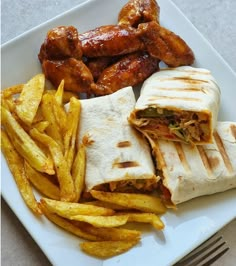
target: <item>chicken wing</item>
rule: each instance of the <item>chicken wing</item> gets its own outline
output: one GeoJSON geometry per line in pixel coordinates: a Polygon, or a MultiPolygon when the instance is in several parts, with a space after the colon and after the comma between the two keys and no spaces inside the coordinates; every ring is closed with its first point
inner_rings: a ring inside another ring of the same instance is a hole
{"type": "Polygon", "coordinates": [[[146,22],[155,21],[159,23],[159,16],[160,10],[159,6],[155,0],[130,0],[127,4],[123,6],[123,7],[120,11],[118,17],[118,25],[125,25],[135,27],[139,26],[138,25],[138,24],[146,22]]]}
{"type": "Polygon", "coordinates": [[[79,35],[79,38],[82,44],[83,55],[87,57],[113,56],[126,54],[141,50],[144,48],[144,44],[137,35],[137,30],[133,28],[121,25],[108,25],[106,26],[102,26],[79,35]]]}
{"type": "Polygon", "coordinates": [[[87,59],[87,60],[85,63],[91,72],[95,81],[97,80],[105,68],[106,68],[117,61],[120,57],[121,56],[110,57],[106,56],[108,57],[103,57],[91,58],[87,59]]]}
{"type": "Polygon", "coordinates": [[[61,26],[52,29],[48,32],[43,44],[42,44],[38,57],[41,63],[46,59],[51,60],[60,60],[72,57],[79,59],[82,57],[82,50],[81,43],[78,37],[78,32],[76,28],[72,26],[61,26]]]}
{"type": "Polygon", "coordinates": [[[159,69],[159,60],[150,56],[150,55],[144,52],[139,52],[131,54],[125,56],[117,62],[112,65],[104,70],[100,76],[96,84],[92,84],[91,87],[92,92],[96,95],[103,95],[110,94],[124,87],[129,86],[134,86],[144,81],[148,77],[152,74],[159,69]]]}
{"type": "Polygon", "coordinates": [[[43,71],[47,79],[49,79],[56,88],[60,83],[63,78],[65,83],[64,86],[65,90],[71,91],[79,93],[85,92],[89,94],[90,92],[90,87],[93,82],[93,77],[90,71],[84,63],[80,60],[73,58],[69,58],[69,59],[53,61],[51,60],[44,60],[42,65],[43,71]]]}
{"type": "Polygon", "coordinates": [[[147,50],[150,55],[159,59],[171,67],[175,67],[183,65],[191,65],[194,61],[194,55],[191,49],[182,38],[169,30],[165,28],[160,26],[157,22],[150,22],[146,23],[139,24],[138,29],[140,32],[140,36],[144,43],[147,50]]]}

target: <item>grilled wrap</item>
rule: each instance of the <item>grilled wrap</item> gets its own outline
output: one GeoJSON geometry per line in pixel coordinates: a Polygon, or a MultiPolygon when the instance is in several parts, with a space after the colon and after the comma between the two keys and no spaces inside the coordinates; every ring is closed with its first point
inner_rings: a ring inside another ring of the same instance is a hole
{"type": "Polygon", "coordinates": [[[220,101],[220,90],[214,78],[208,70],[199,68],[195,68],[188,66],[172,68],[163,69],[155,73],[145,81],[141,89],[141,93],[138,99],[134,109],[129,118],[129,120],[137,129],[155,139],[162,139],[185,142],[193,144],[201,144],[212,143],[213,139],[213,131],[215,127],[217,119],[220,101]]]}
{"type": "Polygon", "coordinates": [[[126,87],[110,95],[100,97],[91,99],[81,100],[81,116],[79,132],[79,138],[80,142],[85,138],[87,139],[86,154],[86,179],[85,177],[86,190],[96,189],[127,192],[137,191],[149,191],[155,188],[158,180],[155,174],[155,168],[151,157],[150,148],[145,138],[135,129],[130,125],[127,118],[129,114],[133,109],[135,104],[135,99],[132,87],[126,87]]]}
{"type": "Polygon", "coordinates": [[[213,143],[209,144],[194,146],[182,143],[163,140],[154,140],[149,138],[156,161],[157,172],[161,178],[161,187],[164,200],[170,205],[175,205],[189,200],[196,197],[225,191],[236,187],[236,122],[218,122],[213,135],[213,143]]]}

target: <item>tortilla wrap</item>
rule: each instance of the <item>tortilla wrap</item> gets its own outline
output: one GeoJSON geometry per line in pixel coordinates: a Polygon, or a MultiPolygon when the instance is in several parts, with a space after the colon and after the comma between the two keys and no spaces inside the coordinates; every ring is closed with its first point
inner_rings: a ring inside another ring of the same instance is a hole
{"type": "MultiPolygon", "coordinates": [[[[196,197],[225,191],[236,187],[236,122],[218,122],[213,135],[213,144],[193,146],[184,143],[161,140],[155,141],[149,138],[157,163],[157,168],[162,180],[162,184],[166,197],[166,189],[168,190],[171,203],[175,205],[189,200],[196,197]]],[[[167,197],[166,202],[169,200],[167,197]]]]}
{"type": "Polygon", "coordinates": [[[134,111],[131,114],[129,120],[137,129],[155,139],[162,139],[185,142],[195,144],[201,144],[212,143],[213,139],[213,131],[216,125],[220,101],[220,90],[214,78],[208,70],[199,68],[194,68],[187,65],[182,67],[163,69],[149,77],[143,84],[140,96],[137,101],[134,111]]]}
{"type": "Polygon", "coordinates": [[[86,179],[85,177],[86,190],[88,191],[100,185],[108,184],[110,190],[126,190],[132,188],[148,190],[157,184],[158,179],[155,173],[155,168],[152,159],[149,145],[145,138],[135,129],[129,123],[127,117],[134,108],[135,102],[135,98],[132,87],[126,87],[110,95],[89,99],[81,100],[81,116],[79,132],[79,138],[80,142],[86,138],[89,140],[86,149],[86,179]]]}

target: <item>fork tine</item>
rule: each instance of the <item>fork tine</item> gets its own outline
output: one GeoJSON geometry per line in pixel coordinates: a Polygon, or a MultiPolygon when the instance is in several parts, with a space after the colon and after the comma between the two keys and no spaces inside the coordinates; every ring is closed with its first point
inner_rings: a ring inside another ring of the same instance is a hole
{"type": "Polygon", "coordinates": [[[226,242],[221,243],[217,243],[221,240],[222,240],[222,236],[221,236],[216,239],[212,241],[211,240],[215,237],[216,234],[209,238],[194,250],[189,254],[186,256],[181,260],[175,264],[173,265],[176,266],[196,266],[200,263],[205,263],[202,266],[208,266],[210,265],[225,253],[230,249],[228,247],[224,249],[224,250],[215,255],[213,255],[216,251],[220,249],[222,246],[226,244],[226,242]],[[208,261],[204,262],[210,255],[211,257],[208,261]],[[216,244],[218,245],[216,247],[215,243],[216,244]],[[208,242],[211,241],[210,243],[208,242]]]}
{"type": "Polygon", "coordinates": [[[189,264],[189,266],[195,266],[199,264],[199,263],[203,261],[212,254],[225,244],[225,242],[222,243],[218,245],[218,246],[211,250],[203,256],[194,261],[193,263],[189,264]]]}
{"type": "MultiPolygon", "coordinates": [[[[221,236],[219,237],[215,240],[207,245],[208,246],[203,247],[199,250],[196,252],[194,252],[195,250],[192,251],[192,255],[190,252],[190,255],[186,255],[186,258],[181,259],[180,261],[173,265],[176,266],[188,265],[189,262],[193,261],[193,260],[204,252],[213,245],[215,244],[223,238],[221,236]]],[[[199,246],[195,249],[199,249],[198,248],[206,243],[213,238],[216,234],[215,234],[209,238],[205,241],[199,246]]]]}
{"type": "Polygon", "coordinates": [[[217,254],[212,258],[208,261],[201,266],[209,266],[214,262],[217,260],[226,253],[229,249],[229,247],[225,248],[224,250],[217,254]]]}

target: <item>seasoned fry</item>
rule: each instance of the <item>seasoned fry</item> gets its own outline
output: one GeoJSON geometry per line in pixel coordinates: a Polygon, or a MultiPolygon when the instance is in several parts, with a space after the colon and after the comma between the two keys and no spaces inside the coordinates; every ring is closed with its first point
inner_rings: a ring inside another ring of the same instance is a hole
{"type": "Polygon", "coordinates": [[[35,128],[40,132],[44,132],[49,125],[49,122],[47,121],[41,121],[39,122],[38,122],[34,124],[33,125],[34,129],[35,128]]]}
{"type": "Polygon", "coordinates": [[[70,216],[79,215],[90,215],[97,216],[101,215],[102,216],[113,215],[115,212],[111,209],[100,207],[94,206],[78,203],[65,202],[53,200],[52,199],[42,198],[41,200],[41,204],[46,206],[49,211],[57,214],[61,216],[66,216],[66,217],[70,216]]]}
{"type": "Polygon", "coordinates": [[[92,190],[90,192],[94,198],[103,201],[117,204],[128,208],[140,210],[144,212],[151,212],[155,213],[160,214],[164,213],[167,210],[161,201],[161,199],[150,195],[140,194],[118,193],[111,192],[107,192],[92,190]]]}
{"type": "Polygon", "coordinates": [[[56,141],[60,146],[63,151],[63,140],[59,125],[58,126],[57,120],[55,117],[53,105],[54,102],[56,102],[55,99],[54,95],[48,93],[43,95],[41,103],[41,109],[44,117],[49,123],[49,125],[46,130],[46,133],[56,141]]]}
{"type": "Polygon", "coordinates": [[[153,213],[135,213],[129,212],[127,213],[121,213],[121,215],[125,214],[129,216],[128,221],[129,222],[134,222],[149,223],[153,225],[153,227],[157,229],[158,230],[160,230],[164,228],[164,224],[158,216],[153,213]]]}
{"type": "MultiPolygon", "coordinates": [[[[77,99],[79,98],[78,94],[75,93],[70,91],[64,91],[63,94],[62,104],[64,104],[69,103],[71,98],[73,97],[77,99]]],[[[58,90],[52,89],[48,90],[46,90],[45,94],[51,94],[55,95],[57,91],[58,90]]]]}
{"type": "Polygon", "coordinates": [[[37,215],[41,214],[41,211],[35,198],[31,187],[27,178],[25,174],[24,165],[24,159],[18,154],[9,138],[5,132],[5,131],[1,130],[1,148],[8,164],[10,170],[13,176],[18,187],[20,193],[24,201],[29,208],[37,215]]]}
{"type": "Polygon", "coordinates": [[[44,205],[40,204],[40,207],[43,213],[50,221],[67,231],[77,236],[87,240],[96,241],[101,240],[98,236],[92,235],[88,233],[83,231],[83,230],[66,219],[63,218],[55,214],[50,212],[44,205]]]}
{"type": "Polygon", "coordinates": [[[84,188],[85,176],[86,157],[85,145],[81,144],[78,151],[72,166],[72,177],[74,181],[76,197],[75,198],[75,202],[78,202],[80,198],[82,192],[84,188]]]}
{"type": "Polygon", "coordinates": [[[41,133],[35,128],[30,131],[30,132],[33,137],[38,141],[42,143],[47,146],[50,151],[52,157],[54,162],[57,175],[60,186],[60,192],[61,200],[64,201],[74,201],[75,197],[74,185],[72,177],[70,173],[70,170],[64,157],[61,148],[57,142],[49,136],[43,133],[41,133]]]}
{"type": "Polygon", "coordinates": [[[70,100],[70,105],[68,115],[68,121],[71,121],[68,123],[68,127],[66,131],[64,141],[65,153],[65,157],[68,163],[69,167],[71,167],[74,158],[75,152],[75,147],[77,134],[78,124],[79,126],[80,111],[81,107],[80,105],[80,101],[73,97],[70,100]]]}
{"type": "Polygon", "coordinates": [[[104,216],[100,216],[82,215],[68,215],[66,213],[64,217],[69,219],[72,220],[84,222],[91,224],[95,227],[117,227],[126,224],[126,223],[128,220],[128,215],[122,215],[104,216]]]}
{"type": "Polygon", "coordinates": [[[62,80],[58,87],[56,92],[55,94],[55,98],[58,104],[61,105],[63,104],[63,100],[64,88],[64,80],[62,80]]]}
{"type": "Polygon", "coordinates": [[[114,256],[118,255],[127,251],[137,244],[139,240],[134,240],[130,241],[109,241],[89,242],[84,242],[80,244],[80,246],[82,250],[90,255],[105,259],[114,256]]]}
{"type": "Polygon", "coordinates": [[[16,84],[18,85],[14,85],[10,87],[6,88],[5,89],[1,91],[1,97],[6,98],[12,97],[13,95],[21,93],[22,90],[24,86],[24,84],[16,84]]]}
{"type": "Polygon", "coordinates": [[[84,231],[90,234],[95,235],[103,239],[104,240],[116,241],[119,240],[128,240],[126,241],[135,240],[139,240],[141,236],[141,232],[136,230],[132,230],[121,228],[102,228],[95,227],[87,223],[83,223],[83,225],[81,225],[84,231]]]}
{"type": "Polygon", "coordinates": [[[46,156],[43,152],[32,139],[25,131],[16,120],[13,116],[6,108],[2,107],[1,108],[1,112],[2,124],[5,128],[8,133],[11,140],[19,154],[27,160],[32,167],[41,172],[44,172],[50,175],[52,175],[55,173],[51,159],[46,156]]]}
{"type": "Polygon", "coordinates": [[[129,210],[131,209],[123,206],[118,205],[114,203],[107,202],[98,200],[95,200],[93,201],[86,202],[87,205],[91,205],[107,208],[114,209],[112,210],[119,211],[129,210]]]}
{"type": "Polygon", "coordinates": [[[23,88],[19,97],[16,101],[16,106],[15,110],[18,116],[25,124],[30,125],[33,121],[35,116],[43,94],[45,82],[45,78],[44,74],[39,74],[35,76],[25,84],[24,84],[23,88]]]}
{"type": "Polygon", "coordinates": [[[4,98],[2,96],[1,101],[1,106],[2,106],[11,112],[14,112],[15,108],[15,102],[13,98],[12,97],[4,98]]]}
{"type": "Polygon", "coordinates": [[[63,139],[66,130],[68,121],[67,119],[67,115],[64,109],[64,106],[58,103],[58,102],[55,97],[53,98],[52,99],[52,108],[55,119],[61,134],[63,139]]]}
{"type": "Polygon", "coordinates": [[[36,189],[44,195],[51,198],[56,200],[60,199],[60,191],[58,186],[57,186],[52,182],[43,174],[37,171],[33,168],[25,161],[24,165],[25,169],[26,175],[29,180],[33,185],[36,189]]]}

